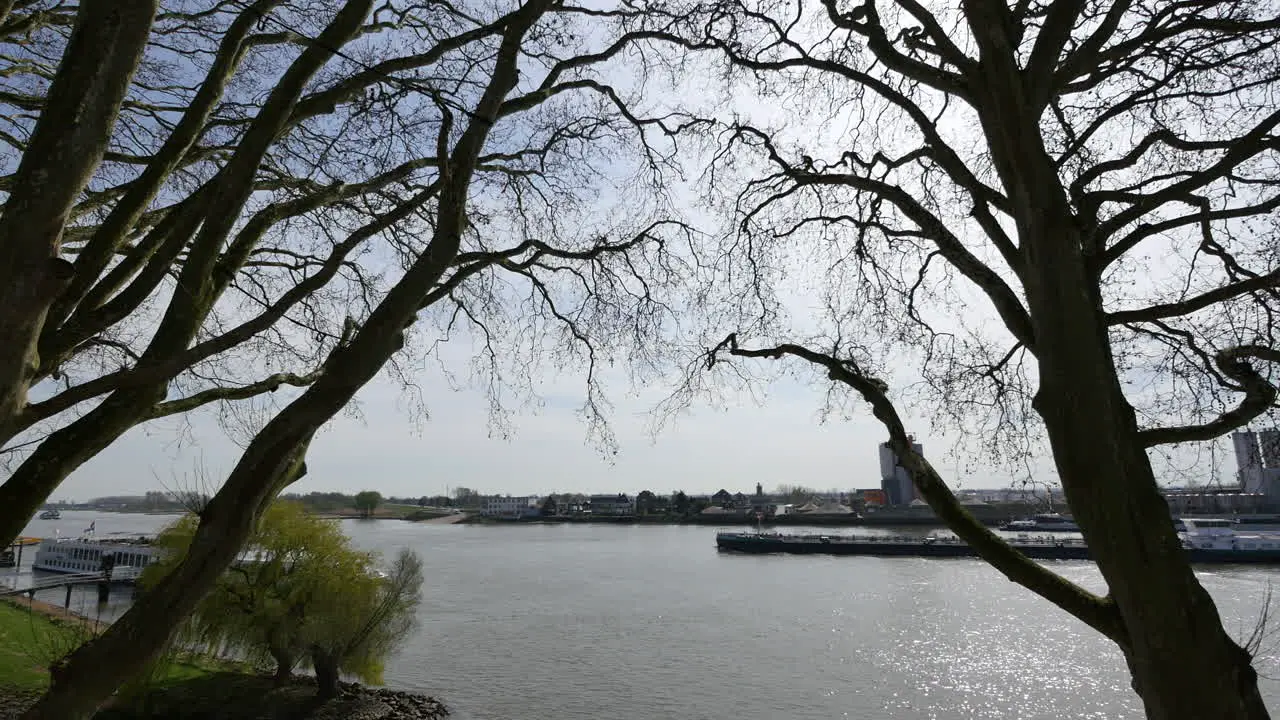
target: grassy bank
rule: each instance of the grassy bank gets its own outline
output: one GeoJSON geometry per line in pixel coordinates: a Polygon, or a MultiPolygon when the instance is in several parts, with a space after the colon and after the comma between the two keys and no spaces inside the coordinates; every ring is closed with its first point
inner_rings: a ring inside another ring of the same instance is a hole
{"type": "MultiPolygon", "coordinates": [[[[325,703],[317,701],[314,681],[304,676],[277,688],[270,679],[238,664],[201,658],[184,658],[162,663],[148,681],[124,687],[113,702],[95,716],[96,720],[244,720],[266,718],[297,720],[344,720],[359,716],[432,720],[448,715],[444,707],[428,697],[345,684],[340,697],[325,703]],[[392,714],[382,714],[389,707],[392,714]]],[[[74,618],[57,617],[58,609],[41,604],[30,606],[0,599],[0,720],[15,718],[49,686],[49,667],[93,635],[93,624],[74,618]]]]}
{"type": "Polygon", "coordinates": [[[68,622],[58,622],[38,612],[19,607],[9,602],[0,602],[0,687],[25,691],[40,691],[48,686],[48,665],[80,643],[85,631],[68,622]]]}
{"type": "MultiPolygon", "coordinates": [[[[13,601],[1,601],[0,606],[0,688],[25,692],[43,691],[49,685],[49,666],[93,636],[93,624],[78,620],[53,617],[51,612],[19,604],[13,601]]],[[[234,664],[198,659],[178,659],[164,665],[156,677],[157,684],[172,684],[238,668],[234,664]]]]}

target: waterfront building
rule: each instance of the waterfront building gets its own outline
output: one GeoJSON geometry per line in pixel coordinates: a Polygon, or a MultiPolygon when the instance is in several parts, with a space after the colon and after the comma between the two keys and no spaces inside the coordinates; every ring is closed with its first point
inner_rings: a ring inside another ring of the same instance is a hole
{"type": "Polygon", "coordinates": [[[481,510],[481,515],[485,517],[516,519],[539,516],[540,512],[540,498],[536,496],[494,496],[484,499],[481,510]]]}
{"type": "Polygon", "coordinates": [[[634,502],[624,493],[613,495],[592,495],[588,500],[592,515],[609,515],[618,516],[635,514],[634,502]]]}

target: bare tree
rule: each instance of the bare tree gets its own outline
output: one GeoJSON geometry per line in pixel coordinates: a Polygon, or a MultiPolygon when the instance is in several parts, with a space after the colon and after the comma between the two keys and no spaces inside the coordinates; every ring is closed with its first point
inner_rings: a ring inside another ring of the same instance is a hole
{"type": "MultiPolygon", "coordinates": [[[[305,453],[316,433],[401,351],[428,352],[457,333],[479,339],[481,366],[491,383],[534,362],[581,363],[589,374],[584,414],[608,445],[598,373],[619,348],[659,346],[674,312],[669,304],[692,270],[692,237],[681,224],[662,221],[644,196],[662,186],[679,117],[645,117],[607,80],[609,62],[623,58],[634,36],[618,34],[591,12],[540,0],[500,7],[361,0],[309,3],[224,1],[161,8],[100,169],[73,206],[63,232],[74,273],[38,326],[38,367],[25,381],[41,390],[38,401],[21,404],[5,427],[16,462],[1,491],[3,531],[13,534],[65,476],[138,423],[217,403],[243,402],[293,384],[292,398],[264,402],[266,422],[254,424],[237,465],[199,512],[200,523],[184,560],[106,632],[55,668],[53,685],[30,718],[83,718],[157,651],[231,561],[271,498],[305,472],[305,453]],[[609,194],[624,199],[631,209],[610,208],[609,194]],[[296,372],[276,369],[284,361],[303,366],[296,372]]],[[[14,107],[10,124],[20,125],[43,103],[41,78],[67,67],[63,22],[44,19],[35,5],[22,4],[33,27],[19,44],[37,69],[12,73],[28,85],[0,97],[14,107]]],[[[17,133],[1,137],[24,162],[27,145],[17,133]]]]}
{"type": "Polygon", "coordinates": [[[716,320],[743,313],[769,321],[778,269],[808,260],[820,267],[806,276],[824,281],[825,331],[791,331],[767,321],[720,328],[708,367],[729,356],[803,360],[870,404],[923,495],[942,519],[1004,574],[1060,606],[1118,644],[1150,718],[1267,718],[1250,653],[1224,631],[1217,608],[1188,565],[1147,453],[1156,447],[1214,439],[1275,408],[1277,245],[1280,29],[1274,6],[1260,3],[1049,0],[964,0],[959,5],[827,0],[773,3],[731,0],[715,3],[673,3],[624,19],[679,47],[689,62],[718,62],[741,88],[805,112],[724,114],[711,171],[719,187],[731,186],[734,228],[721,252],[725,303],[716,320]],[[1107,593],[1096,596],[1020,555],[967,514],[931,465],[914,452],[891,396],[889,352],[917,359],[936,400],[969,422],[994,420],[989,433],[1033,439],[1042,423],[1068,502],[1107,583],[1107,593]],[[956,323],[953,316],[980,297],[997,322],[956,323]]]}
{"type": "MultiPolygon", "coordinates": [[[[0,232],[16,234],[4,252],[28,253],[3,263],[6,292],[21,293],[40,277],[58,275],[34,295],[8,298],[0,324],[15,364],[0,382],[0,451],[9,473],[0,489],[0,536],[13,537],[63,479],[135,425],[217,404],[251,436],[294,390],[314,383],[331,352],[351,339],[387,292],[396,269],[409,266],[424,248],[420,239],[437,225],[442,161],[480,91],[467,75],[484,62],[512,14],[498,11],[485,19],[436,3],[402,2],[363,12],[358,3],[296,5],[278,0],[234,1],[155,8],[145,3],[14,4],[0,29],[10,66],[0,98],[0,162],[15,166],[0,182],[7,196],[0,232]]],[[[610,61],[626,44],[591,46],[571,34],[576,14],[564,11],[542,36],[566,30],[558,68],[532,71],[547,92],[513,98],[499,110],[505,127],[490,135],[474,166],[478,195],[445,284],[428,300],[435,326],[417,330],[420,353],[452,334],[512,334],[534,306],[554,324],[558,310],[575,311],[577,326],[624,315],[609,295],[650,296],[632,329],[640,333],[661,305],[622,259],[570,278],[602,252],[646,254],[662,226],[645,220],[641,211],[606,222],[566,223],[593,191],[644,167],[641,186],[667,162],[660,149],[632,164],[622,148],[643,134],[664,135],[664,125],[629,114],[618,91],[584,72],[591,64],[610,61]],[[592,169],[587,156],[609,145],[620,160],[616,169],[592,169]],[[564,287],[602,287],[595,300],[570,305],[564,287]],[[527,278],[513,282],[494,278],[498,271],[527,278]]],[[[583,347],[567,328],[570,349],[583,347]]]]}

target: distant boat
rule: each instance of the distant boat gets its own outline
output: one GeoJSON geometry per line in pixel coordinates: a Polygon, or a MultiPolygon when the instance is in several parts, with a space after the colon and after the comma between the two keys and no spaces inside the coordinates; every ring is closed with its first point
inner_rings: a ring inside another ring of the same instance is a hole
{"type": "Polygon", "coordinates": [[[39,515],[39,519],[44,520],[57,520],[61,518],[60,512],[56,508],[51,508],[46,510],[39,515]]]}
{"type": "Polygon", "coordinates": [[[1079,527],[1071,518],[1055,513],[1041,513],[1029,519],[1014,520],[1002,525],[1000,529],[1012,531],[1036,531],[1059,532],[1079,532],[1079,527]]]}

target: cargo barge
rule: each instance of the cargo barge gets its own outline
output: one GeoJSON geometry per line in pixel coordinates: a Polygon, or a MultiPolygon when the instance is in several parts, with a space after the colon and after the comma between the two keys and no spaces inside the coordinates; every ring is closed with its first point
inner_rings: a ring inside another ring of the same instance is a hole
{"type": "MultiPolygon", "coordinates": [[[[723,532],[716,535],[718,550],[757,554],[783,553],[798,554],[857,555],[891,557],[978,557],[977,553],[966,543],[955,537],[937,537],[914,538],[891,536],[869,536],[723,532]]],[[[1229,520],[1183,518],[1185,531],[1179,533],[1190,562],[1212,564],[1280,564],[1280,534],[1237,534],[1229,520]]],[[[1082,539],[1020,536],[1007,539],[1011,545],[1030,558],[1048,560],[1091,560],[1089,549],[1082,539]]]]}

